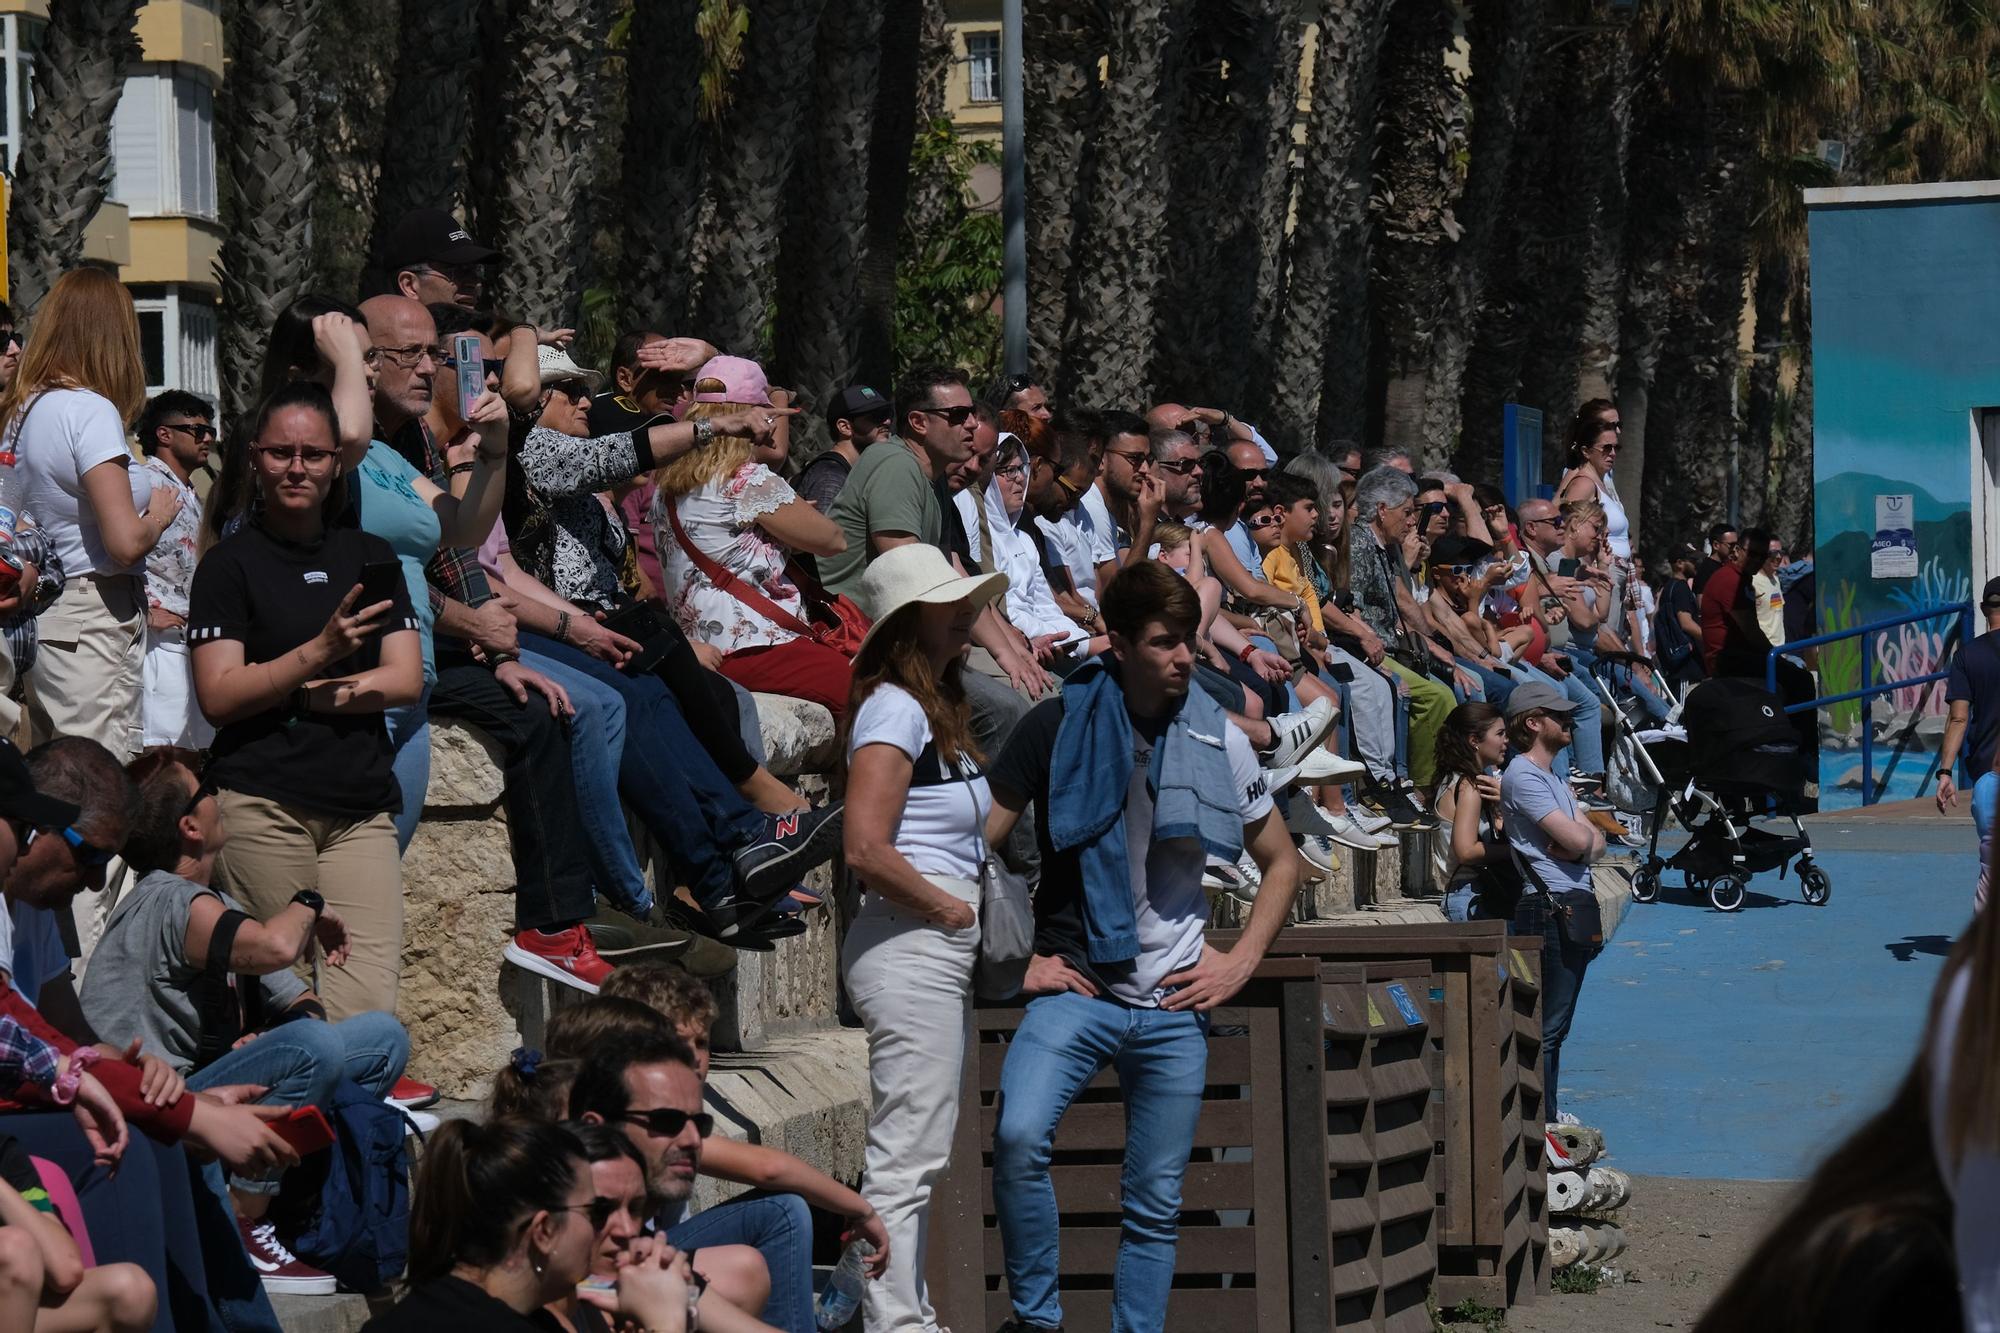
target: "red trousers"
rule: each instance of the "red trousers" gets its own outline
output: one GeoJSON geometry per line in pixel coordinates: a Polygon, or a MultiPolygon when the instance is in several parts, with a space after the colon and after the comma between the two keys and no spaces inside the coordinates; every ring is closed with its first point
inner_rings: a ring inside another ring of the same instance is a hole
{"type": "Polygon", "coordinates": [[[811,639],[800,637],[776,647],[744,649],[725,655],[718,672],[748,690],[805,699],[825,706],[839,721],[848,705],[851,676],[851,659],[811,639]]]}

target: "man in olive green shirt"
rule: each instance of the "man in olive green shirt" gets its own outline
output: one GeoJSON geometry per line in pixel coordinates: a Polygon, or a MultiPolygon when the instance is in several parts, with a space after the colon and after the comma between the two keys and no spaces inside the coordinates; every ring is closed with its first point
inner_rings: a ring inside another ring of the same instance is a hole
{"type": "MultiPolygon", "coordinates": [[[[820,578],[830,590],[851,595],[872,559],[882,551],[911,540],[935,546],[942,544],[943,514],[934,486],[919,458],[919,447],[900,435],[890,435],[863,450],[829,515],[846,536],[846,549],[838,555],[819,559],[820,578]]],[[[941,434],[955,440],[961,433],[948,428],[941,434]]],[[[939,460],[933,464],[941,473],[948,460],[939,460]]]]}

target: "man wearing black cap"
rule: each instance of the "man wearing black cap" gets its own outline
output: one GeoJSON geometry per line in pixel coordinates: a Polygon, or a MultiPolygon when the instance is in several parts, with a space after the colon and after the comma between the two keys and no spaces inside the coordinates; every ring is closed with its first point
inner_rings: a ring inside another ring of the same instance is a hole
{"type": "Polygon", "coordinates": [[[1950,711],[1940,753],[1936,803],[1941,813],[1957,807],[1956,764],[1969,730],[1971,743],[1964,751],[1967,772],[1974,776],[1971,810],[1980,843],[1979,870],[1975,901],[1976,908],[1984,905],[1988,887],[1988,855],[1996,808],[2000,801],[2000,774],[1994,771],[2000,745],[2000,577],[1985,583],[1980,603],[1987,631],[1962,646],[1951,666],[1945,695],[1950,711]]]}
{"type": "Polygon", "coordinates": [[[828,513],[864,448],[890,434],[891,403],[872,387],[855,383],[839,391],[827,409],[827,422],[832,444],[809,463],[793,482],[794,491],[822,513],[828,513]]]}
{"type": "Polygon", "coordinates": [[[454,303],[470,309],[478,309],[486,276],[483,267],[502,259],[501,252],[477,242],[444,209],[413,209],[396,224],[385,244],[384,257],[394,291],[423,304],[454,303]]]}

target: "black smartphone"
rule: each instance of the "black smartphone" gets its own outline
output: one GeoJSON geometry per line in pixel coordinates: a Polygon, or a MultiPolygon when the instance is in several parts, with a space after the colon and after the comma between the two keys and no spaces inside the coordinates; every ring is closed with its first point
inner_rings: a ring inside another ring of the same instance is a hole
{"type": "Polygon", "coordinates": [[[363,565],[359,581],[362,590],[354,605],[356,611],[392,599],[402,579],[400,561],[369,561],[363,565]]]}

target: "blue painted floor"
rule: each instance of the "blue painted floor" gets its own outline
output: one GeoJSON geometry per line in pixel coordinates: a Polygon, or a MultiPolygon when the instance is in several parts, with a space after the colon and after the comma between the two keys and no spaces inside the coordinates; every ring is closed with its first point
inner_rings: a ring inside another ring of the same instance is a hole
{"type": "Polygon", "coordinates": [[[1590,966],[1563,1054],[1561,1107],[1604,1131],[1617,1167],[1643,1174],[1750,1179],[1801,1178],[1856,1122],[1880,1104],[1912,1061],[1944,954],[1969,917],[1977,850],[1969,819],[1945,824],[1822,823],[1812,827],[1817,857],[1834,881],[1829,905],[1813,909],[1799,900],[1795,876],[1759,875],[1741,912],[1724,916],[1681,889],[1675,871],[1657,903],[1632,905],[1611,946],[1590,966]]]}

